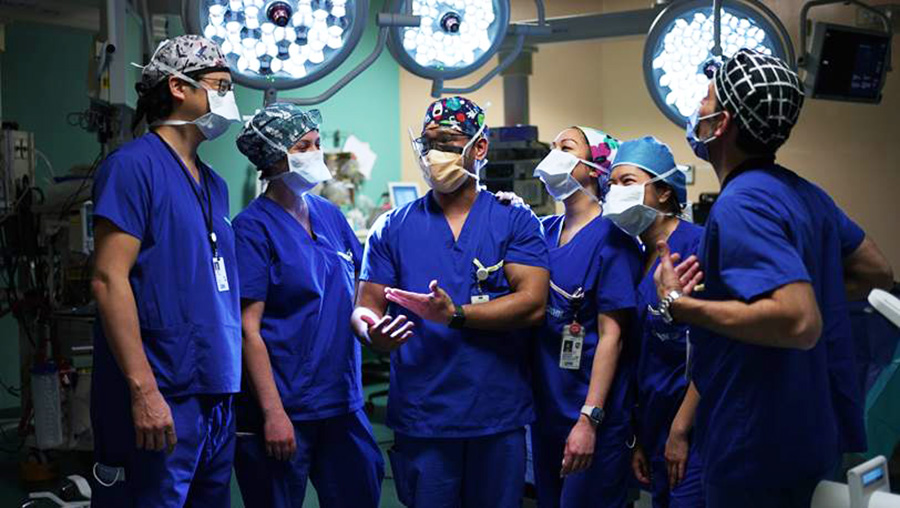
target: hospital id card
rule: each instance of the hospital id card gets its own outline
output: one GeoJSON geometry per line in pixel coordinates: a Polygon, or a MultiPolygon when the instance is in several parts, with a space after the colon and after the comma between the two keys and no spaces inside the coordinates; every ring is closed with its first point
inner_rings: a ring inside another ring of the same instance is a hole
{"type": "Polygon", "coordinates": [[[213,265],[218,292],[225,292],[230,291],[227,274],[223,257],[218,256],[213,258],[213,265]]]}
{"type": "Polygon", "coordinates": [[[563,327],[562,334],[560,358],[559,368],[570,370],[576,370],[580,369],[580,365],[585,334],[584,328],[579,323],[572,323],[563,327]]]}
{"type": "Polygon", "coordinates": [[[490,295],[480,294],[478,295],[473,295],[471,298],[471,304],[477,304],[486,303],[490,301],[490,295]]]}

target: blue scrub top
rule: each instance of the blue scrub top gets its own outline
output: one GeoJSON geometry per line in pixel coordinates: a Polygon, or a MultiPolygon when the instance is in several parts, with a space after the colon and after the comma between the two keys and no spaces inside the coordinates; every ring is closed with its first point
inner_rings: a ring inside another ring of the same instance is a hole
{"type": "MultiPolygon", "coordinates": [[[[598,314],[621,310],[634,310],[636,303],[636,286],[641,274],[640,249],[635,239],[627,235],[606,218],[599,216],[586,225],[565,245],[558,246],[564,220],[563,215],[542,218],[550,258],[552,283],[571,295],[581,287],[585,295],[577,311],[577,321],[586,329],[579,370],[562,369],[560,363],[562,330],[573,322],[577,306],[552,288],[549,293],[545,322],[537,332],[535,363],[536,377],[534,388],[537,410],[537,424],[542,432],[566,435],[578,419],[588,391],[596,348],[598,343],[598,314]]],[[[604,404],[606,422],[629,422],[633,398],[632,377],[634,344],[633,322],[626,325],[621,339],[623,348],[613,381],[604,404]]]]}
{"type": "MultiPolygon", "coordinates": [[[[528,332],[483,331],[471,329],[455,330],[444,325],[424,320],[392,304],[387,312],[391,315],[406,314],[415,324],[415,337],[391,354],[391,375],[387,424],[396,431],[414,437],[454,438],[484,436],[519,428],[534,420],[528,360],[528,332]]],[[[502,262],[548,268],[547,251],[538,219],[527,209],[499,204],[491,193],[480,190],[456,242],[442,210],[430,192],[417,200],[383,215],[373,227],[365,251],[360,280],[416,292],[428,293],[430,281],[436,279],[457,305],[468,304],[473,296],[480,294],[473,262],[476,257],[486,268],[502,262]]],[[[493,300],[512,293],[504,269],[492,273],[481,285],[481,291],[493,300]]]]}
{"type": "MultiPolygon", "coordinates": [[[[685,377],[688,334],[686,325],[668,324],[661,317],[650,313],[648,307],[659,308],[659,300],[653,276],[659,264],[658,258],[638,286],[637,310],[639,327],[641,331],[640,350],[636,373],[638,400],[636,417],[640,442],[649,457],[661,456],[664,452],[671,424],[680,407],[687,389],[688,382],[685,377]]],[[[703,233],[702,227],[681,220],[667,240],[672,253],[680,253],[684,260],[696,253],[703,233]]]]}
{"type": "MultiPolygon", "coordinates": [[[[294,421],[322,419],[354,412],[363,405],[360,368],[361,358],[360,346],[351,330],[350,317],[353,311],[356,273],[361,265],[362,249],[354,233],[338,208],[323,198],[307,194],[304,198],[308,206],[315,241],[297,220],[280,205],[265,196],[258,197],[234,219],[240,280],[240,299],[266,302],[260,330],[271,362],[275,382],[287,415],[294,421]]],[[[242,429],[248,417],[260,422],[258,402],[246,382],[238,403],[242,429]]]]}
{"type": "Polygon", "coordinates": [[[842,346],[851,338],[844,284],[842,255],[861,240],[861,231],[838,208],[823,190],[776,164],[742,171],[729,180],[711,211],[699,252],[707,288],[696,296],[711,300],[753,300],[789,283],[811,282],[823,317],[823,339],[810,351],[761,347],[745,344],[700,328],[692,328],[691,339],[697,351],[693,374],[701,399],[696,421],[705,465],[705,481],[715,485],[753,485],[759,487],[785,487],[822,477],[837,460],[839,423],[844,409],[834,403],[841,388],[834,385],[835,376],[841,384],[857,383],[855,376],[838,376],[832,364],[830,343],[842,346]]]}
{"type": "MultiPolygon", "coordinates": [[[[239,285],[233,233],[229,219],[228,185],[212,169],[200,162],[201,184],[185,176],[184,169],[157,135],[150,133],[124,145],[108,156],[98,169],[94,179],[93,197],[95,215],[109,220],[124,232],[140,240],[140,250],[129,277],[135,300],[144,349],[161,393],[168,397],[201,394],[235,393],[240,389],[241,345],[239,285]],[[228,277],[229,291],[218,291],[213,265],[213,255],[203,211],[209,212],[203,178],[208,179],[211,196],[213,229],[217,237],[218,255],[223,258],[228,277]],[[200,194],[203,209],[198,202],[195,190],[200,194]]],[[[101,325],[95,328],[94,384],[124,383],[124,378],[111,353],[101,325]]]]}

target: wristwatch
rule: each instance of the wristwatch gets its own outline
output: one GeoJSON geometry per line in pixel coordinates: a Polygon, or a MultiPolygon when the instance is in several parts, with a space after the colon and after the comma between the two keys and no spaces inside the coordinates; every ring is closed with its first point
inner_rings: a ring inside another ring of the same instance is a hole
{"type": "Polygon", "coordinates": [[[588,417],[588,418],[595,427],[599,426],[602,422],[605,414],[604,410],[600,407],[596,406],[584,405],[581,409],[580,413],[588,417]]]}
{"type": "Polygon", "coordinates": [[[455,309],[453,314],[448,324],[451,329],[461,329],[465,326],[466,317],[462,306],[454,304],[455,309]]]}
{"type": "Polygon", "coordinates": [[[670,324],[674,322],[674,319],[670,311],[671,306],[675,301],[683,296],[683,295],[679,290],[671,290],[660,303],[659,307],[659,311],[665,323],[670,324]]]}

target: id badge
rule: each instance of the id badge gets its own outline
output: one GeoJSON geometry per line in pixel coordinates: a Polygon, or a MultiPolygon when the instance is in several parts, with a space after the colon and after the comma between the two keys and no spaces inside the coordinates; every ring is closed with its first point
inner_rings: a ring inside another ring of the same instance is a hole
{"type": "Polygon", "coordinates": [[[570,370],[576,370],[580,369],[580,365],[585,334],[584,328],[579,323],[572,323],[563,327],[562,334],[560,358],[559,368],[570,370]]]}
{"type": "Polygon", "coordinates": [[[473,295],[471,298],[471,304],[477,304],[486,303],[490,301],[490,296],[485,294],[480,294],[478,295],[473,295]]]}
{"type": "Polygon", "coordinates": [[[230,291],[227,274],[223,257],[213,257],[213,265],[218,292],[225,292],[230,291]]]}
{"type": "Polygon", "coordinates": [[[686,361],[685,366],[684,379],[689,383],[691,380],[692,365],[693,357],[693,347],[690,338],[689,329],[686,333],[686,361]]]}

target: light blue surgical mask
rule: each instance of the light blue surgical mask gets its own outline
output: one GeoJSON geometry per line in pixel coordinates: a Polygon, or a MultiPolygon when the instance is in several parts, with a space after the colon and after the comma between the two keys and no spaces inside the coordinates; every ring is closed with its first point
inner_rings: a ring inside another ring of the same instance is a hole
{"type": "Polygon", "coordinates": [[[696,131],[700,121],[713,118],[723,113],[722,111],[717,112],[701,117],[699,115],[699,107],[691,116],[686,126],[686,138],[696,156],[701,159],[708,162],[710,157],[707,144],[718,137],[714,135],[702,140],[697,137],[696,131]]]}

